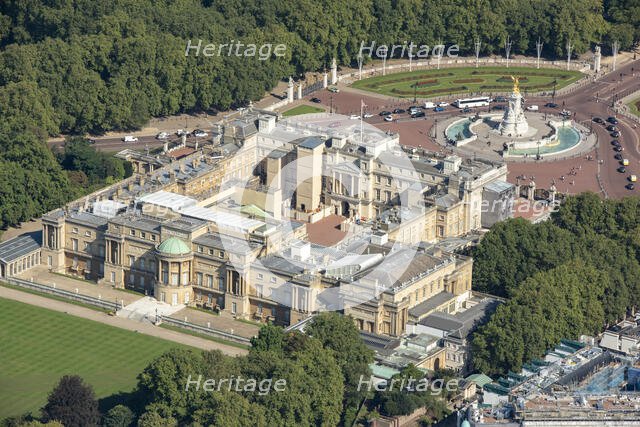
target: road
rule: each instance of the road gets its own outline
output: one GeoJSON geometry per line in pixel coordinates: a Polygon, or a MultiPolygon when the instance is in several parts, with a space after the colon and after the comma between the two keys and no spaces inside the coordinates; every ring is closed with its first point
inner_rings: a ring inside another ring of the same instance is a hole
{"type": "Polygon", "coordinates": [[[105,313],[69,303],[64,302],[0,286],[0,297],[17,301],[55,311],[66,313],[70,315],[95,321],[112,326],[164,339],[204,350],[219,350],[228,355],[235,356],[247,354],[247,350],[224,344],[210,340],[162,328],[145,323],[138,322],[114,316],[110,316],[105,313]]]}
{"type": "MultiPolygon", "coordinates": [[[[624,149],[622,155],[630,161],[626,174],[617,172],[619,165],[611,144],[612,138],[604,126],[591,122],[593,117],[607,118],[614,115],[611,109],[612,102],[640,88],[640,60],[632,61],[594,82],[584,86],[567,95],[555,97],[553,101],[559,105],[557,109],[546,108],[545,104],[552,101],[551,97],[530,97],[526,103],[540,105],[540,112],[556,113],[565,108],[575,113],[574,119],[593,129],[598,137],[599,145],[591,154],[593,161],[580,158],[568,160],[548,160],[538,163],[507,162],[510,170],[509,180],[514,181],[516,176],[536,177],[538,187],[548,188],[553,180],[561,192],[574,193],[589,190],[601,193],[596,174],[600,174],[600,181],[607,197],[617,198],[638,193],[640,186],[633,190],[625,189],[630,174],[640,175],[640,133],[632,121],[622,116],[618,117],[621,134],[620,141],[624,149]],[[573,170],[575,174],[561,183],[560,179],[573,170]],[[596,159],[602,159],[603,163],[599,165],[596,159]]],[[[427,118],[411,119],[406,113],[394,115],[399,120],[389,123],[377,114],[382,111],[391,111],[396,108],[406,109],[415,103],[411,100],[398,100],[376,94],[369,94],[345,87],[338,93],[319,91],[309,96],[319,98],[322,104],[335,112],[347,115],[360,113],[361,101],[365,104],[364,111],[375,115],[364,121],[382,129],[400,133],[400,144],[435,150],[443,150],[429,136],[437,125],[445,119],[460,114],[456,108],[450,107],[444,112],[427,111],[427,118]]]]}

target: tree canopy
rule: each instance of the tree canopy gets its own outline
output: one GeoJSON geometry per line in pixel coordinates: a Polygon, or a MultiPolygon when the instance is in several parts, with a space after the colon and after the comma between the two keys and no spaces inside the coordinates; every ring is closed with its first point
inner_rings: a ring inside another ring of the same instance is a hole
{"type": "Polygon", "coordinates": [[[473,289],[509,298],[508,302],[500,306],[485,326],[479,328],[473,339],[473,361],[476,369],[489,374],[503,373],[509,370],[519,371],[523,363],[540,356],[564,338],[577,338],[582,334],[598,334],[606,326],[614,323],[640,304],[640,198],[631,197],[620,200],[603,200],[593,193],[585,193],[577,196],[569,197],[547,223],[533,224],[521,219],[509,220],[493,227],[473,252],[474,260],[473,289]]]}
{"type": "Polygon", "coordinates": [[[534,3],[521,0],[383,0],[267,1],[187,0],[176,2],[144,0],[121,0],[117,2],[9,0],[0,4],[0,135],[0,229],[38,215],[88,191],[93,178],[84,171],[73,169],[65,173],[44,144],[47,135],[92,133],[139,128],[150,118],[192,111],[221,111],[259,99],[281,79],[328,68],[334,56],[342,64],[356,65],[360,44],[402,44],[407,40],[419,45],[458,44],[461,54],[473,54],[475,38],[482,40],[482,54],[502,53],[507,35],[513,42],[512,54],[534,54],[538,37],[545,43],[544,54],[550,57],[564,56],[565,45],[570,40],[577,55],[597,43],[619,40],[621,50],[629,47],[640,38],[640,9],[632,0],[541,0],[534,3]],[[268,60],[224,54],[212,57],[185,55],[188,41],[207,44],[284,44],[287,48],[283,58],[272,52],[268,60]]]}

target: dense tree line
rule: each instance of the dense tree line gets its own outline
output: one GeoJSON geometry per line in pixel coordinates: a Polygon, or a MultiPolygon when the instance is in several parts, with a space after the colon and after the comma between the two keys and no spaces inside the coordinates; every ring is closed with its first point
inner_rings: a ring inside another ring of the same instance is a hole
{"type": "Polygon", "coordinates": [[[508,34],[513,42],[513,53],[534,53],[538,36],[544,41],[547,56],[562,55],[568,39],[574,44],[576,54],[585,51],[592,43],[619,39],[623,50],[638,40],[640,10],[632,0],[548,0],[529,1],[517,0],[339,0],[258,1],[187,0],[179,2],[143,0],[119,0],[114,2],[38,0],[8,0],[0,3],[0,138],[0,229],[60,205],[75,195],[72,184],[83,177],[73,173],[70,180],[45,147],[45,136],[61,133],[79,134],[140,127],[151,117],[196,110],[217,111],[258,99],[284,77],[327,68],[334,56],[340,63],[355,65],[361,41],[393,44],[408,41],[432,46],[439,42],[460,45],[462,54],[472,53],[475,37],[481,37],[484,54],[501,52],[508,34]],[[286,55],[265,60],[224,55],[218,57],[184,56],[188,39],[217,45],[231,42],[286,44],[286,55]]]}
{"type": "Polygon", "coordinates": [[[63,149],[57,156],[59,162],[67,173],[72,184],[82,190],[90,191],[96,187],[105,184],[110,184],[132,175],[132,167],[130,163],[103,152],[96,151],[86,138],[76,137],[72,137],[67,139],[63,149]]]}
{"type": "Polygon", "coordinates": [[[614,323],[640,304],[640,198],[631,197],[620,200],[602,200],[591,192],[567,199],[550,221],[534,225],[523,219],[514,219],[495,225],[473,252],[474,260],[473,288],[509,298],[508,302],[499,307],[486,325],[478,330],[473,340],[473,356],[475,369],[489,374],[504,373],[510,369],[518,371],[524,362],[541,355],[564,338],[577,338],[582,334],[597,334],[606,326],[614,323]]]}

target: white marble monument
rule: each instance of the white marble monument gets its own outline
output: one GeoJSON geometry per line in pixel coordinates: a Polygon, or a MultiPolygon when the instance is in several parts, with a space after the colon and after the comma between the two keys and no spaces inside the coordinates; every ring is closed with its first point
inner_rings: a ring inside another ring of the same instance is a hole
{"type": "Polygon", "coordinates": [[[520,137],[527,133],[529,127],[522,106],[522,97],[519,90],[519,81],[518,77],[510,76],[514,82],[513,91],[508,100],[508,106],[498,129],[501,135],[512,137],[520,137]]]}

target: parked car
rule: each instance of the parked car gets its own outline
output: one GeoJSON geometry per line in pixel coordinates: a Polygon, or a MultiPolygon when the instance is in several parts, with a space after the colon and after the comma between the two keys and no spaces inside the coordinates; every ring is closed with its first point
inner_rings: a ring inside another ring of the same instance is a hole
{"type": "Polygon", "coordinates": [[[433,109],[434,112],[440,112],[445,111],[445,108],[441,106],[438,106],[433,109]]]}
{"type": "Polygon", "coordinates": [[[627,188],[629,190],[634,190],[635,186],[633,183],[629,183],[624,187],[627,188]]]}
{"type": "Polygon", "coordinates": [[[559,105],[553,102],[549,102],[545,104],[545,107],[550,108],[557,108],[558,106],[559,105]]]}
{"type": "Polygon", "coordinates": [[[392,115],[388,115],[384,117],[384,120],[388,122],[390,122],[394,120],[393,116],[392,115]]]}
{"type": "Polygon", "coordinates": [[[123,138],[122,139],[123,142],[132,143],[138,142],[139,140],[138,138],[130,135],[128,135],[123,138]]]}
{"type": "Polygon", "coordinates": [[[373,114],[369,113],[364,113],[363,118],[370,118],[374,116],[373,114]]]}
{"type": "Polygon", "coordinates": [[[202,130],[198,129],[193,131],[193,135],[196,137],[200,137],[200,138],[209,136],[208,135],[208,133],[202,130]]]}
{"type": "Polygon", "coordinates": [[[461,111],[464,113],[470,113],[472,111],[471,108],[467,107],[466,107],[461,111]]]}
{"type": "Polygon", "coordinates": [[[613,150],[617,152],[621,152],[625,149],[621,146],[616,146],[612,149],[615,149],[613,150]]]}
{"type": "Polygon", "coordinates": [[[167,132],[161,132],[156,135],[156,139],[160,140],[167,139],[169,135],[167,132]]]}
{"type": "Polygon", "coordinates": [[[636,182],[637,180],[637,176],[633,174],[629,176],[628,179],[631,182],[636,182]]]}
{"type": "Polygon", "coordinates": [[[353,120],[357,120],[360,119],[360,116],[355,114],[351,114],[349,117],[349,119],[353,120]]]}
{"type": "Polygon", "coordinates": [[[411,117],[414,118],[418,118],[425,117],[426,115],[424,111],[418,111],[413,114],[411,114],[411,117]]]}
{"type": "Polygon", "coordinates": [[[622,158],[624,159],[620,161],[620,164],[624,166],[628,166],[630,162],[629,161],[628,159],[624,158],[622,158]]]}
{"type": "Polygon", "coordinates": [[[379,114],[378,112],[379,116],[387,116],[391,114],[391,112],[387,111],[381,111],[379,114]]]}
{"type": "Polygon", "coordinates": [[[622,155],[620,153],[616,153],[614,156],[615,159],[620,161],[621,160],[623,159],[622,155]]]}
{"type": "Polygon", "coordinates": [[[436,104],[432,102],[425,102],[424,107],[426,109],[431,109],[436,107],[436,104]]]}
{"type": "Polygon", "coordinates": [[[620,173],[626,173],[626,168],[623,166],[621,166],[617,168],[617,171],[620,173]]]}
{"type": "Polygon", "coordinates": [[[611,141],[611,143],[613,146],[617,146],[621,145],[619,141],[620,140],[615,139],[611,141]]]}
{"type": "Polygon", "coordinates": [[[506,108],[506,106],[504,105],[494,105],[490,108],[493,110],[505,110],[506,108]]]}
{"type": "Polygon", "coordinates": [[[320,103],[322,102],[321,99],[317,98],[318,97],[313,97],[312,99],[311,97],[311,102],[316,103],[320,103]]]}
{"type": "Polygon", "coordinates": [[[328,86],[328,90],[333,93],[339,93],[339,89],[337,87],[333,86],[329,87],[328,86]]]}
{"type": "Polygon", "coordinates": [[[616,125],[618,124],[618,120],[615,117],[611,116],[607,118],[607,122],[612,123],[610,124],[616,125]]]}
{"type": "Polygon", "coordinates": [[[605,123],[603,119],[599,117],[595,117],[591,120],[594,120],[592,121],[599,124],[603,124],[605,123]]]}
{"type": "Polygon", "coordinates": [[[507,102],[507,98],[503,96],[496,96],[493,101],[496,102],[507,102]]]}
{"type": "Polygon", "coordinates": [[[526,110],[531,111],[538,111],[539,109],[538,105],[531,105],[526,107],[526,110]]]}
{"type": "Polygon", "coordinates": [[[614,125],[609,125],[605,128],[609,131],[612,132],[617,130],[617,127],[614,125]]]}
{"type": "Polygon", "coordinates": [[[621,133],[617,130],[612,132],[611,133],[610,135],[615,138],[619,138],[621,135],[621,133]]]}
{"type": "Polygon", "coordinates": [[[438,107],[445,107],[449,106],[449,103],[447,102],[442,101],[437,104],[438,107]]]}
{"type": "Polygon", "coordinates": [[[392,111],[393,114],[400,114],[405,113],[405,110],[400,108],[397,108],[392,111]]]}
{"type": "Polygon", "coordinates": [[[187,131],[182,129],[179,129],[176,131],[176,135],[180,137],[184,135],[187,135],[188,133],[187,131]]]}

